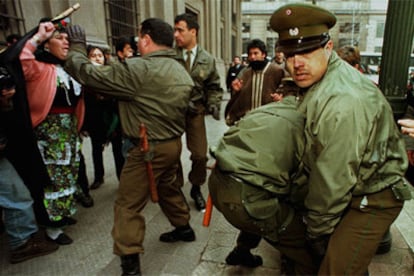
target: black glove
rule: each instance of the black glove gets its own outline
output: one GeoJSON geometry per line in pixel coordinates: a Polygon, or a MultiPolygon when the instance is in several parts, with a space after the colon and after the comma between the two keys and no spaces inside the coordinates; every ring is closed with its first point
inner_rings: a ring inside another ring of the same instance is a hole
{"type": "Polygon", "coordinates": [[[193,117],[194,116],[198,114],[198,110],[194,103],[190,101],[189,103],[188,110],[189,111],[187,111],[189,115],[193,117]]]}
{"type": "Polygon", "coordinates": [[[81,26],[77,25],[72,25],[74,26],[70,26],[67,28],[68,38],[71,44],[81,44],[85,46],[86,48],[86,37],[84,29],[81,26]]]}
{"type": "Polygon", "coordinates": [[[316,238],[308,238],[307,236],[306,243],[308,248],[313,258],[314,263],[319,266],[321,263],[326,253],[326,251],[329,241],[330,235],[323,235],[316,238]]]}
{"type": "Polygon", "coordinates": [[[220,108],[216,105],[212,105],[210,106],[209,107],[209,115],[210,113],[215,120],[220,120],[220,108]]]}

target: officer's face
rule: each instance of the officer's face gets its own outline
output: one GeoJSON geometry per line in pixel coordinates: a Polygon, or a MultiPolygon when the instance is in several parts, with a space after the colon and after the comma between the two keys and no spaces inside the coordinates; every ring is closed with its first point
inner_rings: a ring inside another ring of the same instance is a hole
{"type": "Polygon", "coordinates": [[[325,46],[309,52],[301,53],[292,55],[287,57],[286,62],[286,69],[288,70],[296,84],[300,87],[303,88],[309,87],[317,82],[322,78],[325,73],[327,69],[329,58],[332,52],[333,42],[330,40],[325,46]]]}
{"type": "Polygon", "coordinates": [[[195,45],[196,30],[194,29],[189,29],[186,22],[184,21],[180,21],[175,24],[174,29],[174,35],[175,41],[177,46],[182,48],[185,49],[192,49],[195,45]]]}

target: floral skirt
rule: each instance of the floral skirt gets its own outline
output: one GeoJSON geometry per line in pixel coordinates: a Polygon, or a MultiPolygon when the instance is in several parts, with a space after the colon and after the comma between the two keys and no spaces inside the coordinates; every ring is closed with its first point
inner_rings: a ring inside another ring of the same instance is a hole
{"type": "Polygon", "coordinates": [[[47,185],[44,190],[45,196],[43,201],[51,221],[59,221],[65,217],[70,217],[76,213],[76,208],[74,196],[77,189],[77,181],[80,158],[80,139],[77,130],[77,120],[75,116],[71,114],[49,114],[43,122],[38,126],[34,130],[38,140],[38,146],[51,181],[51,185],[47,185]]]}

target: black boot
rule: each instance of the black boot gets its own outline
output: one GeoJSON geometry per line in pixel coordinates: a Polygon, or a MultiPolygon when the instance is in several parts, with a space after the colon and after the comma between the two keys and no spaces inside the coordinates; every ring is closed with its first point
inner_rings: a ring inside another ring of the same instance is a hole
{"type": "Polygon", "coordinates": [[[141,275],[140,267],[140,263],[139,254],[137,253],[135,254],[126,255],[119,257],[121,258],[122,276],[133,275],[141,275]]]}
{"type": "Polygon", "coordinates": [[[196,207],[198,211],[202,211],[205,210],[206,206],[206,203],[204,198],[201,192],[200,187],[201,186],[194,186],[193,184],[190,194],[191,198],[194,200],[195,204],[196,207]]]}
{"type": "Polygon", "coordinates": [[[385,234],[384,234],[383,238],[378,247],[376,253],[378,255],[384,254],[388,253],[391,249],[392,242],[392,238],[391,233],[389,228],[385,234]]]}
{"type": "Polygon", "coordinates": [[[195,234],[193,230],[189,224],[186,225],[177,227],[172,231],[161,234],[160,238],[160,241],[164,242],[168,242],[168,243],[180,241],[191,242],[195,240],[195,234]]]}
{"type": "Polygon", "coordinates": [[[235,247],[232,252],[230,252],[228,256],[226,258],[226,263],[229,265],[239,265],[247,267],[254,268],[259,266],[263,264],[263,262],[262,258],[258,255],[254,255],[247,249],[243,249],[239,247],[235,247]]]}

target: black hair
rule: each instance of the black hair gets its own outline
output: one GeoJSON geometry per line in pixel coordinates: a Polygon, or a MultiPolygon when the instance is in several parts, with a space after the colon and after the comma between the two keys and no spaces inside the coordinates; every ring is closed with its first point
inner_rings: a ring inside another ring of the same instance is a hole
{"type": "Polygon", "coordinates": [[[105,54],[105,50],[102,48],[98,46],[91,45],[87,45],[87,48],[86,48],[88,59],[89,57],[90,52],[96,49],[100,50],[102,53],[104,57],[104,64],[108,63],[107,62],[105,54]]]}
{"type": "Polygon", "coordinates": [[[359,49],[355,46],[350,45],[346,45],[337,50],[337,53],[339,57],[340,57],[354,67],[358,64],[360,64],[360,53],[359,49]]]}
{"type": "Polygon", "coordinates": [[[195,29],[197,34],[198,34],[199,29],[199,25],[196,17],[192,14],[188,13],[184,13],[176,16],[174,22],[176,24],[181,21],[185,21],[189,30],[191,29],[195,29]]]}
{"type": "Polygon", "coordinates": [[[247,46],[247,52],[251,51],[250,50],[250,49],[257,48],[267,56],[267,52],[265,43],[262,40],[258,39],[254,39],[250,41],[247,46]]]}
{"type": "Polygon", "coordinates": [[[117,42],[115,46],[115,48],[116,52],[120,51],[124,51],[123,50],[126,45],[131,45],[131,42],[129,38],[127,37],[120,37],[117,42]]]}
{"type": "Polygon", "coordinates": [[[161,19],[157,18],[151,18],[144,20],[141,24],[140,35],[142,36],[146,34],[150,36],[153,42],[159,45],[170,47],[174,46],[173,45],[174,37],[174,32],[172,26],[166,22],[161,19]]]}
{"type": "Polygon", "coordinates": [[[7,43],[12,44],[16,42],[14,41],[18,41],[22,36],[18,34],[11,34],[7,36],[6,39],[7,43]]]}

